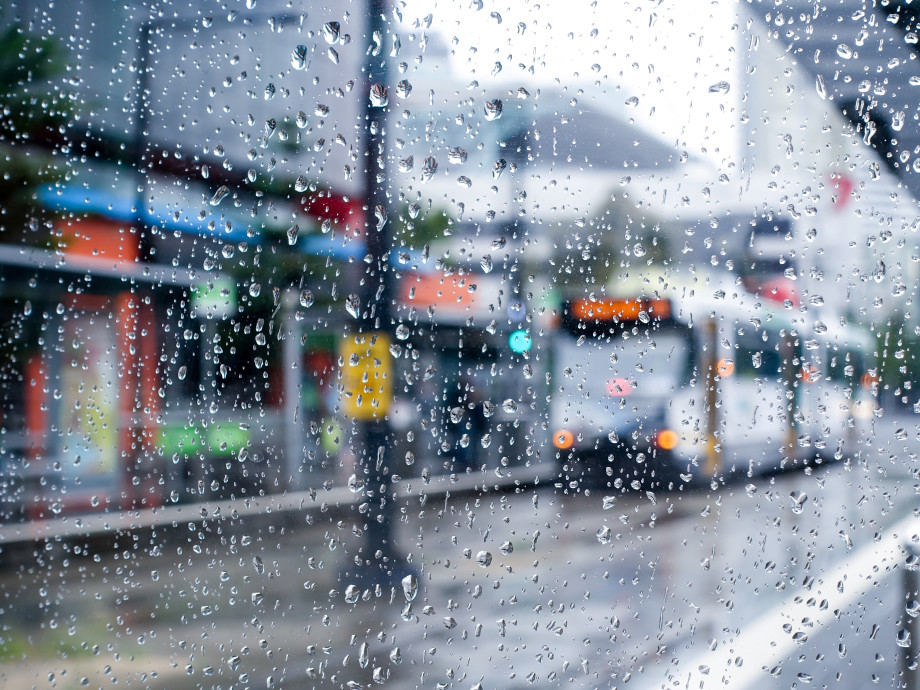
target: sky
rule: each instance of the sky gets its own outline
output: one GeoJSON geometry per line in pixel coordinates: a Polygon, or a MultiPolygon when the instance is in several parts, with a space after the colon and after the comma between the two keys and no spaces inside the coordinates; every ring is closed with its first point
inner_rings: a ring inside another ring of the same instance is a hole
{"type": "Polygon", "coordinates": [[[568,86],[576,98],[605,99],[622,108],[639,123],[720,166],[737,155],[740,137],[737,132],[740,68],[739,49],[743,39],[735,2],[690,3],[671,0],[627,0],[620,2],[581,0],[547,0],[540,2],[525,0],[439,0],[407,0],[402,9],[404,26],[431,15],[431,31],[440,33],[451,48],[450,65],[459,78],[479,81],[479,85],[568,86]]]}

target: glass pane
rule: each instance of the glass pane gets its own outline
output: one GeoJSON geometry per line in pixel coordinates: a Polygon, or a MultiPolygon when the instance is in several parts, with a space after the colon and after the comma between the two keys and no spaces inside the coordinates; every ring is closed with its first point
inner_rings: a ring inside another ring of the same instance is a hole
{"type": "Polygon", "coordinates": [[[659,2],[425,3],[413,1],[11,1],[0,16],[0,678],[9,687],[275,688],[761,687],[912,687],[918,684],[917,386],[920,327],[913,302],[918,278],[917,10],[912,2],[659,2]]]}

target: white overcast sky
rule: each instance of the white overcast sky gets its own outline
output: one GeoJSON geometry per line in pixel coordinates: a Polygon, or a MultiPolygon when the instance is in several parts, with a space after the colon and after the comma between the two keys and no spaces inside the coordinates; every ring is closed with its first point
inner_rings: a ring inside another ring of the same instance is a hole
{"type": "Polygon", "coordinates": [[[537,2],[522,0],[407,0],[402,10],[405,26],[430,14],[432,18],[431,30],[440,33],[454,52],[450,64],[460,81],[476,79],[481,85],[524,86],[554,85],[585,89],[581,99],[609,99],[618,105],[635,95],[639,102],[627,110],[639,122],[721,166],[738,151],[738,110],[741,42],[735,1],[723,0],[709,3],[674,0],[544,0],[537,2]],[[728,93],[710,92],[710,86],[723,81],[730,83],[728,93]],[[496,61],[503,65],[500,74],[492,76],[496,61]]]}

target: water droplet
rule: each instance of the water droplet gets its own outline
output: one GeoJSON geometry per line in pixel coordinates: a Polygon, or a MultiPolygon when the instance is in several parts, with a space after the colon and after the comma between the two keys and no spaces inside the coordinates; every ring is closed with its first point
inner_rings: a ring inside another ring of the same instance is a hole
{"type": "Polygon", "coordinates": [[[311,306],[314,302],[314,297],[312,291],[308,289],[303,289],[300,294],[299,301],[301,306],[307,308],[311,306]]]}
{"type": "Polygon", "coordinates": [[[794,491],[790,493],[790,497],[792,505],[792,511],[796,514],[801,514],[803,511],[803,507],[808,498],[807,493],[794,491]]]}
{"type": "Polygon", "coordinates": [[[358,661],[360,668],[367,668],[369,661],[369,646],[367,642],[363,642],[359,648],[358,661]]]}
{"type": "Polygon", "coordinates": [[[412,90],[412,84],[407,80],[401,80],[396,84],[396,89],[398,97],[405,99],[409,96],[412,90]]]}
{"type": "Polygon", "coordinates": [[[476,562],[479,566],[484,568],[489,566],[492,562],[492,554],[487,551],[479,551],[476,556],[476,562]]]}
{"type": "Polygon", "coordinates": [[[726,81],[721,81],[711,85],[708,89],[710,93],[716,93],[725,94],[729,92],[730,88],[730,84],[726,81]]]}
{"type": "Polygon", "coordinates": [[[302,193],[308,190],[309,184],[308,180],[304,175],[299,175],[294,184],[294,188],[297,193],[302,193]]]}
{"type": "Polygon", "coordinates": [[[816,80],[816,90],[820,98],[826,100],[827,96],[826,86],[825,81],[823,75],[817,75],[816,80]]]}
{"type": "Polygon", "coordinates": [[[265,570],[263,561],[260,556],[253,556],[253,564],[256,571],[258,575],[263,575],[265,570]]]}
{"type": "Polygon", "coordinates": [[[369,96],[370,102],[373,107],[384,107],[388,105],[388,90],[385,85],[377,83],[371,86],[369,96]]]}
{"type": "Polygon", "coordinates": [[[468,189],[472,186],[472,182],[470,178],[466,176],[458,176],[457,181],[458,185],[468,189]]]}
{"type": "Polygon", "coordinates": [[[491,255],[486,255],[481,258],[480,265],[484,273],[490,273],[493,269],[493,263],[491,255]]]}
{"type": "Polygon", "coordinates": [[[269,83],[266,87],[264,93],[264,97],[265,101],[273,99],[276,93],[276,88],[273,83],[269,83]]]}
{"type": "Polygon", "coordinates": [[[848,59],[852,58],[854,54],[851,48],[846,43],[842,43],[837,46],[837,55],[844,59],[848,59]]]}
{"type": "Polygon", "coordinates": [[[409,338],[410,333],[410,329],[404,324],[399,324],[395,330],[395,334],[398,339],[403,341],[409,338]]]}
{"type": "Polygon", "coordinates": [[[230,189],[226,186],[220,186],[214,193],[209,202],[211,206],[218,206],[230,193],[230,189]]]}
{"type": "Polygon", "coordinates": [[[352,584],[346,588],[344,596],[346,603],[352,604],[356,603],[360,595],[360,590],[357,586],[352,584]]]}
{"type": "Polygon", "coordinates": [[[518,410],[518,405],[516,401],[509,398],[504,401],[502,405],[503,410],[508,413],[512,413],[518,410]]]}
{"type": "Polygon", "coordinates": [[[327,48],[327,56],[332,63],[337,65],[340,61],[339,55],[336,49],[332,47],[327,48]]]}
{"type": "Polygon", "coordinates": [[[323,25],[323,34],[324,38],[328,44],[334,44],[339,40],[340,32],[340,23],[335,21],[330,21],[323,25]]]}
{"type": "Polygon", "coordinates": [[[261,285],[257,282],[252,282],[249,287],[249,292],[250,296],[255,298],[259,296],[261,291],[261,285]]]}
{"type": "Polygon", "coordinates": [[[510,541],[506,541],[501,545],[500,550],[503,554],[508,555],[513,552],[513,546],[510,541]]]}
{"type": "Polygon", "coordinates": [[[332,225],[331,219],[324,219],[321,225],[321,230],[324,234],[330,232],[332,225]]]}
{"type": "Polygon", "coordinates": [[[349,478],[347,482],[347,485],[350,491],[354,493],[361,491],[365,484],[364,479],[356,474],[353,473],[349,478]]]}
{"type": "Polygon", "coordinates": [[[419,583],[418,579],[413,573],[404,577],[401,582],[406,601],[412,601],[416,598],[419,588],[419,583]]]}
{"type": "Polygon", "coordinates": [[[448,161],[455,164],[462,164],[466,162],[468,157],[467,151],[459,147],[454,147],[449,149],[448,154],[448,161]]]}
{"type": "Polygon", "coordinates": [[[612,534],[611,530],[608,526],[604,526],[596,531],[596,537],[599,543],[606,545],[610,543],[612,539],[612,534]]]}
{"type": "Polygon", "coordinates": [[[492,100],[487,102],[484,107],[484,112],[486,120],[492,121],[501,118],[503,106],[501,100],[497,99],[492,100]]]}
{"type": "Polygon", "coordinates": [[[429,181],[437,171],[438,167],[437,160],[433,157],[426,157],[423,163],[420,176],[423,183],[429,181]]]}
{"type": "Polygon", "coordinates": [[[394,647],[391,651],[389,655],[390,661],[394,664],[400,664],[402,659],[401,654],[399,647],[394,647]]]}
{"type": "Polygon", "coordinates": [[[382,230],[385,225],[387,221],[387,216],[385,208],[382,204],[377,204],[374,209],[374,214],[377,222],[376,224],[376,228],[378,232],[382,230]]]}
{"type": "Polygon", "coordinates": [[[616,504],[616,496],[605,496],[602,501],[602,509],[607,510],[612,509],[616,504]]]}
{"type": "Polygon", "coordinates": [[[412,170],[414,163],[414,156],[409,156],[406,158],[399,160],[397,165],[399,172],[406,173],[412,170]]]}
{"type": "Polygon", "coordinates": [[[503,159],[499,159],[493,164],[492,171],[492,175],[495,180],[499,179],[507,167],[507,162],[503,159]]]}
{"type": "Polygon", "coordinates": [[[179,380],[185,380],[187,373],[188,369],[187,366],[182,365],[179,369],[177,373],[177,376],[179,380]]]}
{"type": "Polygon", "coordinates": [[[295,224],[286,230],[288,245],[292,246],[296,245],[298,238],[299,228],[299,224],[295,224]]]}
{"type": "Polygon", "coordinates": [[[360,299],[358,295],[354,294],[350,294],[345,301],[345,307],[347,312],[354,318],[359,318],[360,314],[360,299]]]}
{"type": "Polygon", "coordinates": [[[296,70],[303,70],[306,68],[307,50],[304,45],[298,45],[292,50],[291,61],[292,67],[296,70]]]}

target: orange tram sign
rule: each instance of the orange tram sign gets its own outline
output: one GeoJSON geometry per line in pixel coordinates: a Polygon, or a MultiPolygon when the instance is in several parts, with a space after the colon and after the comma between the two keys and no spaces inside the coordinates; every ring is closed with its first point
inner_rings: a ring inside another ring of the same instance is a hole
{"type": "Polygon", "coordinates": [[[671,312],[671,305],[668,299],[627,299],[601,298],[599,299],[579,299],[572,302],[570,307],[572,316],[576,319],[583,321],[633,321],[640,320],[643,313],[651,320],[658,320],[670,318],[671,312]]]}

